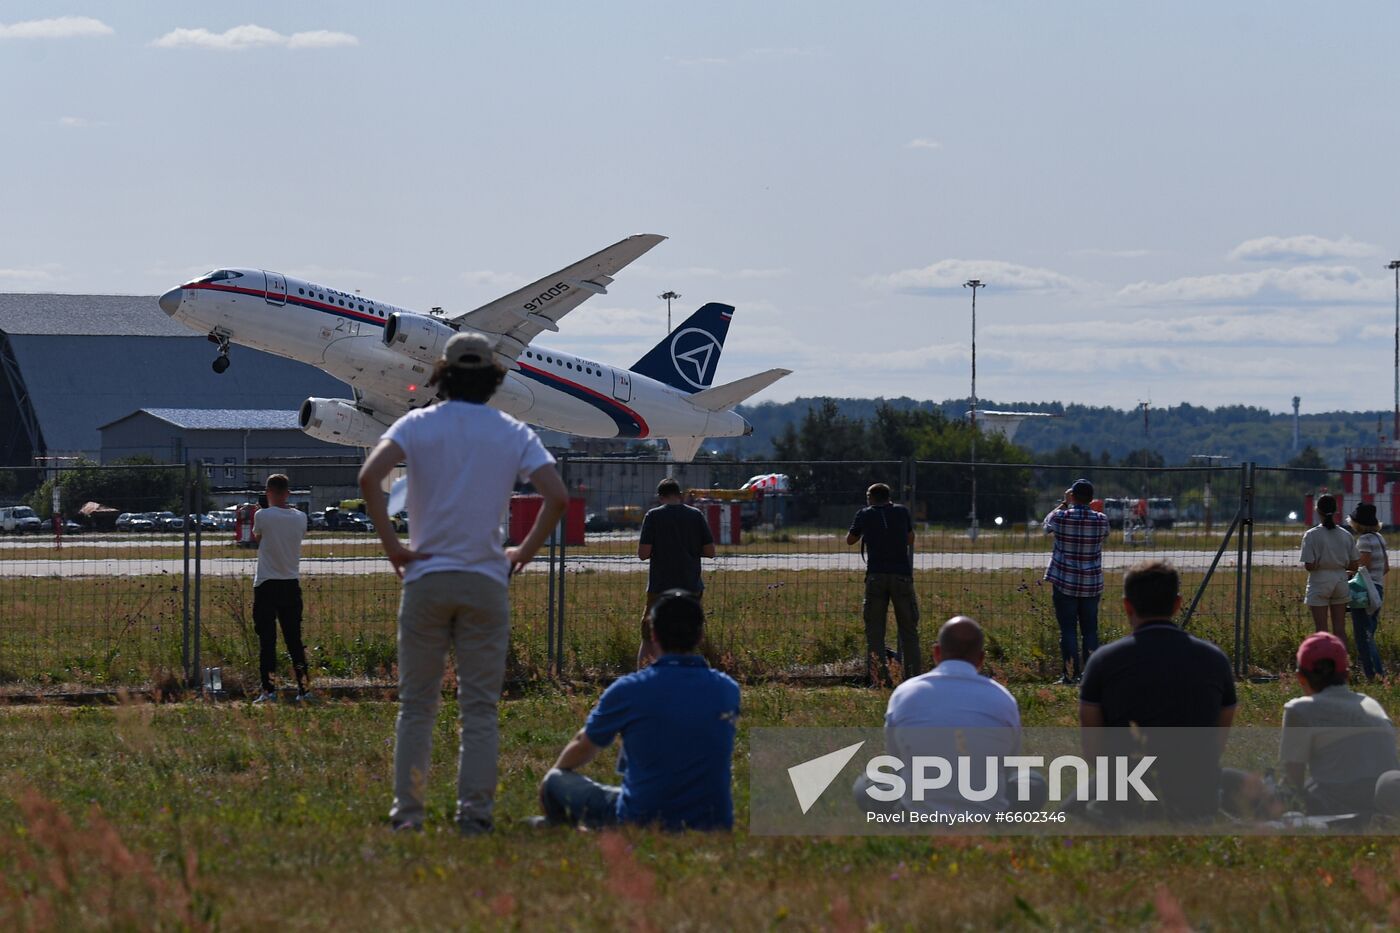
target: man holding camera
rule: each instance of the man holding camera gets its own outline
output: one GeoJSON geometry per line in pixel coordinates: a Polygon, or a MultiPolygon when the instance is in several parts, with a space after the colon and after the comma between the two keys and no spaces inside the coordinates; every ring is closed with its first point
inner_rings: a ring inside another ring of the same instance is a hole
{"type": "Polygon", "coordinates": [[[1095,495],[1091,481],[1080,478],[1066,491],[1062,500],[1044,519],[1044,532],[1054,537],[1053,550],[1044,579],[1051,583],[1054,608],[1060,631],[1062,673],[1057,683],[1070,684],[1079,682],[1083,664],[1098,646],[1098,611],[1103,590],[1102,547],[1109,534],[1109,522],[1103,514],[1089,507],[1095,495]]]}

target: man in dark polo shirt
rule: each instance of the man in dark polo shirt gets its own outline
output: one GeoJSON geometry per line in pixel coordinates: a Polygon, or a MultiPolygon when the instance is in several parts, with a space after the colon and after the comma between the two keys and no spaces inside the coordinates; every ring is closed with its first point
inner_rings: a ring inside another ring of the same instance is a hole
{"type": "Polygon", "coordinates": [[[649,667],[616,680],[603,694],[584,725],[565,748],[539,787],[545,824],[608,826],[621,823],[655,825],[668,830],[712,830],[733,828],[733,810],[731,784],[733,748],[740,703],[739,686],[725,674],[712,670],[696,651],[703,634],[703,610],[692,593],[676,590],[660,594],[653,606],[651,632],[660,655],[649,667]],[[626,753],[621,787],[601,784],[576,773],[621,735],[626,753]]]}
{"type": "Polygon", "coordinates": [[[863,610],[867,649],[867,674],[873,685],[890,685],[891,679],[886,659],[885,637],[889,604],[893,603],[904,680],[923,673],[918,631],[919,611],[913,583],[912,552],[914,533],[912,518],[907,508],[892,503],[888,484],[876,483],[867,490],[867,507],[857,513],[849,529],[846,541],[849,546],[861,542],[867,561],[863,610]]]}
{"type": "Polygon", "coordinates": [[[673,589],[679,589],[694,593],[699,600],[704,588],[701,572],[701,558],[715,558],[716,550],[711,531],[705,517],[699,510],[684,504],[679,483],[669,476],[658,484],[657,493],[660,505],[648,511],[642,524],[638,547],[638,559],[649,562],[649,576],[637,665],[639,669],[656,658],[654,641],[649,630],[650,610],[661,594],[673,589]]]}
{"type": "Polygon", "coordinates": [[[1132,633],[1095,651],[1086,665],[1080,689],[1080,717],[1084,753],[1087,758],[1136,752],[1157,755],[1158,795],[1163,805],[1151,818],[1196,819],[1213,816],[1219,808],[1220,756],[1235,712],[1236,692],[1230,659],[1216,645],[1188,634],[1173,622],[1181,607],[1180,578],[1174,567],[1164,560],[1137,564],[1125,574],[1123,604],[1132,633]]]}

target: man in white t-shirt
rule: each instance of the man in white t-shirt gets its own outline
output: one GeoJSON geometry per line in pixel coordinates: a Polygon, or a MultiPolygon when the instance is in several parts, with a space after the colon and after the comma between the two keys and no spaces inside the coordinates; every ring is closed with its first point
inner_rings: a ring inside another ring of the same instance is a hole
{"type": "Polygon", "coordinates": [[[395,830],[422,828],[433,724],[439,704],[447,651],[455,651],[460,725],[456,823],[462,834],[490,832],[497,777],[498,733],[497,706],[503,684],[509,637],[508,578],[532,559],[566,509],[568,494],[549,453],[531,428],[486,404],[504,379],[505,370],[496,363],[492,343],[480,333],[458,333],[449,340],[429,382],[445,401],[407,413],[388,429],[361,469],[359,480],[366,506],[390,562],[403,581],[398,630],[399,699],[394,768],[394,801],[389,818],[395,830]],[[529,481],[545,502],[525,539],[517,547],[503,549],[500,528],[516,483],[529,481]],[[407,547],[397,536],[387,511],[383,482],[398,463],[406,463],[410,541],[407,547]]]}
{"type": "Polygon", "coordinates": [[[254,514],[253,533],[258,545],[258,558],[254,581],[253,620],[260,647],[260,669],[261,691],[254,704],[276,703],[277,695],[273,677],[277,662],[277,630],[279,622],[292,663],[297,685],[296,699],[300,702],[309,698],[309,680],[306,654],[301,636],[303,604],[299,578],[300,547],[307,528],[307,513],[288,507],[290,488],[288,476],[273,473],[265,483],[267,505],[254,514]]]}

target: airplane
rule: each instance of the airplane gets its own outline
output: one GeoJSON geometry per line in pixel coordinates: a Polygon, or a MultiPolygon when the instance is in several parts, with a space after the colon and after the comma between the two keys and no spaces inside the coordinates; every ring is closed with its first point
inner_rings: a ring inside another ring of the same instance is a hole
{"type": "Polygon", "coordinates": [[[491,405],[533,425],[583,437],[666,438],[674,461],[691,462],[706,437],[747,436],[753,427],[732,408],[792,371],[774,368],[717,387],[711,384],[735,308],[714,302],[701,307],[630,368],[612,366],[532,343],[540,332],[559,332],[561,319],[589,297],[603,293],[623,268],[664,240],[660,235],[634,235],[499,299],[457,317],[421,313],[349,292],[257,268],[220,268],[165,292],[157,301],[164,313],[219,345],[213,368],[217,374],[229,369],[231,345],[246,346],[313,365],[350,384],[354,399],[309,398],[300,406],[299,423],[307,434],[326,441],[361,448],[373,447],[387,427],[408,410],[435,403],[437,393],[425,384],[449,337],[462,330],[480,332],[495,340],[497,361],[509,370],[491,405]]]}

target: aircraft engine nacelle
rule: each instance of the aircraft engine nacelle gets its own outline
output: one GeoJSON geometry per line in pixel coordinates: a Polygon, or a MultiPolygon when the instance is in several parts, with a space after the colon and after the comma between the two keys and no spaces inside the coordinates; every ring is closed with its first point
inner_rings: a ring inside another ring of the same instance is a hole
{"type": "Polygon", "coordinates": [[[320,440],[343,445],[368,448],[377,444],[386,427],[360,410],[350,400],[309,398],[300,406],[299,423],[302,430],[309,435],[320,440]]]}
{"type": "Polygon", "coordinates": [[[389,315],[384,326],[382,340],[387,347],[417,361],[430,364],[434,363],[441,357],[446,341],[458,331],[442,321],[421,315],[395,312],[389,315]]]}

